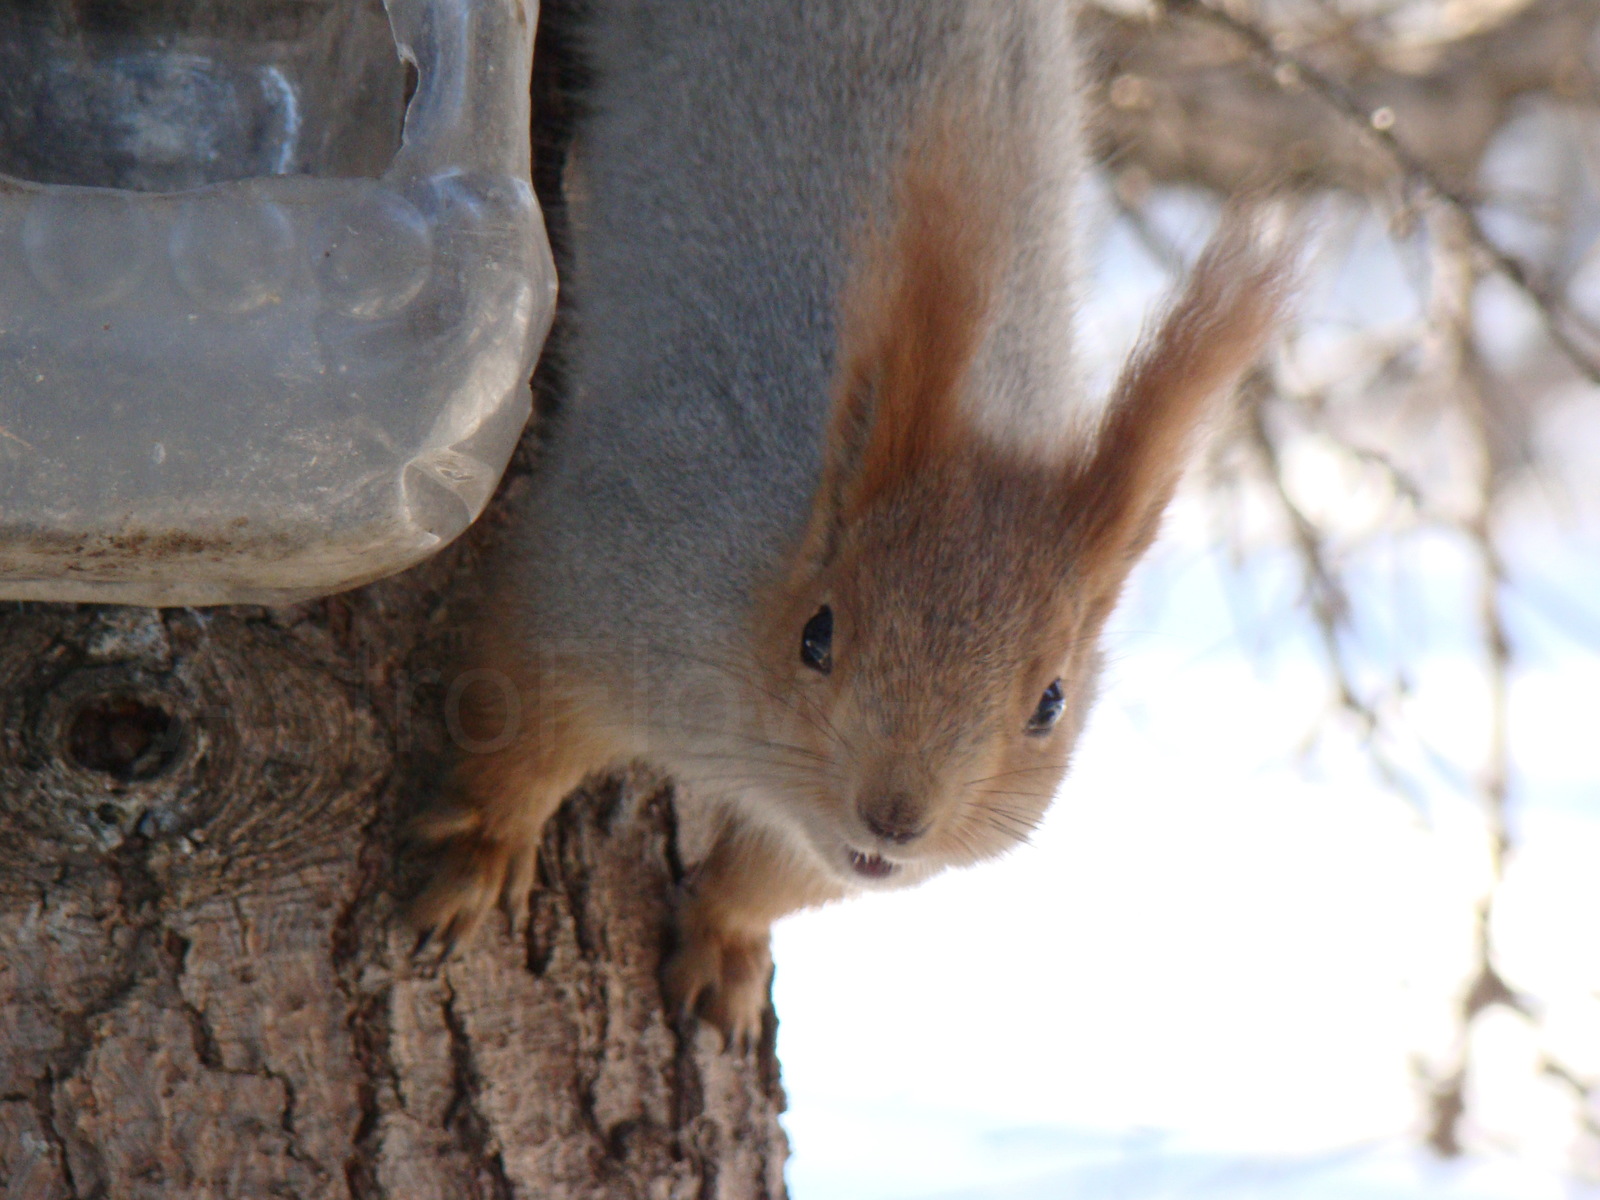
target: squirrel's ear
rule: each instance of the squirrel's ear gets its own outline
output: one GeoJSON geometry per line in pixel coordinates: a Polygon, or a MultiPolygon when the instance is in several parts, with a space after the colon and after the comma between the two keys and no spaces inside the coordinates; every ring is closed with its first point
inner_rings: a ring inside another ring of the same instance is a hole
{"type": "Polygon", "coordinates": [[[1259,356],[1282,315],[1295,275],[1292,239],[1270,248],[1257,236],[1247,212],[1228,213],[1176,299],[1138,345],[1121,375],[1085,457],[1070,474],[1067,487],[1068,521],[1076,532],[1076,550],[1119,576],[1148,547],[1185,466],[1197,427],[1208,414],[1212,401],[1232,388],[1259,356]]]}
{"type": "Polygon", "coordinates": [[[973,155],[962,121],[931,120],[906,154],[885,221],[860,240],[855,273],[840,314],[838,371],[819,505],[830,509],[836,520],[847,521],[871,503],[962,445],[960,393],[985,333],[993,286],[1000,267],[1004,223],[995,214],[994,181],[985,186],[973,176],[973,155]]]}

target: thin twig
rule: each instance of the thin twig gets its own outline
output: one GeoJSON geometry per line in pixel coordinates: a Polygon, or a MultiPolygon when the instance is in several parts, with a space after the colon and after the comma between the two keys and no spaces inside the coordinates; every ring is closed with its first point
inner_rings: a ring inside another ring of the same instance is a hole
{"type": "Polygon", "coordinates": [[[1347,122],[1353,130],[1383,152],[1407,184],[1420,198],[1447,208],[1461,219],[1472,248],[1539,310],[1552,341],[1588,381],[1600,386],[1600,366],[1567,330],[1570,324],[1581,324],[1562,301],[1535,280],[1524,263],[1500,249],[1484,232],[1473,201],[1441,180],[1425,161],[1407,146],[1381,115],[1387,110],[1367,107],[1350,89],[1297,56],[1279,48],[1272,36],[1260,27],[1219,7],[1215,0],[1165,0],[1167,13],[1187,16],[1236,36],[1267,66],[1278,86],[1302,88],[1347,122]]]}

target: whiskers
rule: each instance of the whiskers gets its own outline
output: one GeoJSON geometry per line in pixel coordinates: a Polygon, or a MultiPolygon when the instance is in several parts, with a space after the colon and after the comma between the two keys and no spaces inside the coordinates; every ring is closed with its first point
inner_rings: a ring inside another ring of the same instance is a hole
{"type": "Polygon", "coordinates": [[[975,788],[983,784],[1020,775],[1054,773],[1058,775],[1063,774],[1064,768],[1059,762],[1032,767],[1014,769],[963,781],[963,787],[975,788]]]}
{"type": "Polygon", "coordinates": [[[694,782],[704,784],[716,783],[757,784],[772,782],[809,787],[828,772],[830,765],[826,755],[807,747],[794,745],[723,729],[680,724],[670,727],[668,731],[683,735],[668,757],[688,770],[694,782]]]}
{"type": "Polygon", "coordinates": [[[991,803],[973,804],[972,810],[981,822],[1008,839],[1019,844],[1031,844],[1032,835],[1040,828],[1041,819],[1029,812],[991,803]]]}
{"type": "Polygon", "coordinates": [[[947,828],[943,835],[960,848],[968,863],[974,863],[991,856],[981,851],[974,839],[975,831],[968,828],[964,821],[958,821],[947,828]]]}
{"type": "Polygon", "coordinates": [[[757,756],[768,753],[794,760],[811,762],[819,772],[849,765],[856,757],[856,745],[834,722],[826,709],[802,689],[778,689],[765,678],[765,670],[752,653],[719,657],[677,651],[677,657],[704,668],[733,684],[733,701],[744,709],[724,726],[708,726],[671,714],[658,714],[649,723],[665,733],[677,732],[694,737],[734,740],[757,756]],[[767,702],[760,712],[751,712],[745,703],[750,691],[767,702]],[[813,734],[811,745],[803,745],[792,736],[796,731],[813,734]],[[787,728],[772,728],[790,722],[787,728]]]}
{"type": "MultiPolygon", "coordinates": [[[[1039,828],[1055,791],[976,788],[967,794],[958,818],[951,826],[951,834],[970,854],[972,860],[991,857],[1017,846],[1032,844],[1032,838],[1039,828]],[[973,842],[983,842],[983,849],[974,848],[973,842]]],[[[975,782],[1052,771],[1059,773],[1059,767],[1025,769],[997,773],[975,782]]]]}

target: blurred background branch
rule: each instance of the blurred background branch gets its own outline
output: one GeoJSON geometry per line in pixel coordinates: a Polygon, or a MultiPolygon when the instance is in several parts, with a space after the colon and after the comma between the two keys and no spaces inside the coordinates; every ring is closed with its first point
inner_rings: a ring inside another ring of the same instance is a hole
{"type": "Polygon", "coordinates": [[[1588,0],[1174,0],[1146,5],[1105,1],[1087,8],[1093,148],[1106,179],[1110,211],[1154,264],[1170,272],[1198,243],[1186,215],[1230,197],[1282,195],[1319,209],[1303,312],[1276,361],[1246,383],[1235,423],[1213,453],[1209,481],[1237,562],[1288,549],[1299,579],[1300,604],[1281,637],[1310,635],[1328,683],[1328,718],[1313,738],[1353,735],[1376,774],[1429,821],[1462,809],[1475,814],[1479,885],[1471,916],[1474,950],[1457,987],[1451,1038],[1416,1054],[1420,1139],[1443,1156],[1549,1139],[1551,1133],[1502,1121],[1481,1059],[1485,1042],[1519,1036],[1537,1048],[1525,1083],[1553,1102],[1528,1120],[1557,1120],[1572,1172],[1600,1177],[1600,1065],[1589,1042],[1559,1036],[1544,1018],[1551,1006],[1571,1003],[1506,968],[1500,907],[1518,846],[1519,806],[1529,801],[1518,756],[1518,680],[1542,635],[1518,611],[1537,608],[1592,653],[1600,620],[1592,595],[1571,592],[1556,563],[1524,551],[1548,534],[1573,552],[1596,515],[1592,434],[1600,421],[1600,5],[1588,0]],[[1437,647],[1432,624],[1408,636],[1402,593],[1432,590],[1427,606],[1450,608],[1475,691],[1471,737],[1442,738],[1419,721],[1415,693],[1437,647]]]}

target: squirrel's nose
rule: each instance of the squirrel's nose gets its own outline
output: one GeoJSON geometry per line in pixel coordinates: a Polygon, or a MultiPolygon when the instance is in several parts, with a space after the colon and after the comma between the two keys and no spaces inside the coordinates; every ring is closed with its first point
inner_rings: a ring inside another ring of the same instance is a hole
{"type": "Polygon", "coordinates": [[[929,826],[921,805],[906,791],[869,796],[858,803],[861,820],[875,836],[893,845],[905,845],[922,836],[929,826]]]}

